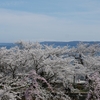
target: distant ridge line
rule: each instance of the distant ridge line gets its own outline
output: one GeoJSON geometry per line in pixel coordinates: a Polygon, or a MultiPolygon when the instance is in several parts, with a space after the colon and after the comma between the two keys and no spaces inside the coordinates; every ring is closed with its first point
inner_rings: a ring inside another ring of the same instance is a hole
{"type": "MultiPolygon", "coordinates": [[[[49,45],[47,46],[52,45],[55,47],[59,46],[64,47],[62,46],[67,46],[67,45],[71,47],[76,47],[79,42],[86,43],[91,44],[89,45],[94,44],[99,44],[100,42],[100,41],[71,41],[67,42],[63,41],[45,41],[41,42],[38,42],[43,45],[49,45]]],[[[0,48],[3,47],[5,47],[9,49],[10,48],[15,46],[15,44],[13,43],[0,43],[0,48]]]]}

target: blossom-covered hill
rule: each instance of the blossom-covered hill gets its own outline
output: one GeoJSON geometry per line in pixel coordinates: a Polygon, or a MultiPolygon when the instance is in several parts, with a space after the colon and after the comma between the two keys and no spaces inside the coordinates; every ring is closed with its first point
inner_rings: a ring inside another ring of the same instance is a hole
{"type": "Polygon", "coordinates": [[[6,49],[8,48],[6,43],[2,43],[1,45],[0,52],[0,100],[96,100],[100,100],[100,54],[100,44],[96,44],[96,42],[92,43],[91,44],[91,45],[84,43],[81,42],[76,45],[76,47],[69,48],[67,41],[66,44],[62,46],[61,44],[56,45],[55,47],[53,46],[54,42],[49,46],[49,44],[44,46],[42,41],[41,44],[37,42],[31,42],[19,41],[17,42],[16,42],[16,46],[14,46],[15,44],[12,44],[8,43],[9,49],[6,49]],[[76,94],[75,95],[74,99],[73,98],[72,94],[76,94]],[[83,93],[85,93],[85,98],[83,94],[83,93]],[[7,48],[5,48],[6,45],[7,48]]]}

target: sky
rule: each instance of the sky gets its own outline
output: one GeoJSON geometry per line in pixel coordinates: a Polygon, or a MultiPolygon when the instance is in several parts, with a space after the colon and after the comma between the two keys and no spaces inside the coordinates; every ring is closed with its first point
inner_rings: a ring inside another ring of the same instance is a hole
{"type": "Polygon", "coordinates": [[[0,42],[15,42],[20,40],[27,41],[37,41],[35,42],[42,41],[100,41],[100,0],[0,0],[0,42]]]}

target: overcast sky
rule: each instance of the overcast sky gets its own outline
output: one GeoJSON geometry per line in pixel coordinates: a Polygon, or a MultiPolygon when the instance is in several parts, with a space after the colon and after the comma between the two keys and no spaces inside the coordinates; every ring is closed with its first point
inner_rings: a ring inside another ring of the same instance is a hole
{"type": "Polygon", "coordinates": [[[32,41],[74,41],[78,40],[83,41],[99,41],[100,39],[100,0],[0,0],[0,42],[14,42],[19,40],[32,41]]]}

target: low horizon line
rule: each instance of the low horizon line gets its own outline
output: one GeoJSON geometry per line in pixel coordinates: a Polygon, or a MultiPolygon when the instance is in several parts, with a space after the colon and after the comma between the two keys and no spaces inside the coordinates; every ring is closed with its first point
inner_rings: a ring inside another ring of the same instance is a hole
{"type": "MultiPolygon", "coordinates": [[[[68,41],[52,41],[48,40],[50,41],[24,41],[27,42],[40,42],[38,43],[45,42],[100,42],[100,41],[90,40],[84,40],[80,41],[80,40],[68,41]]],[[[0,44],[4,44],[9,43],[15,44],[15,42],[0,42],[0,44]]]]}

